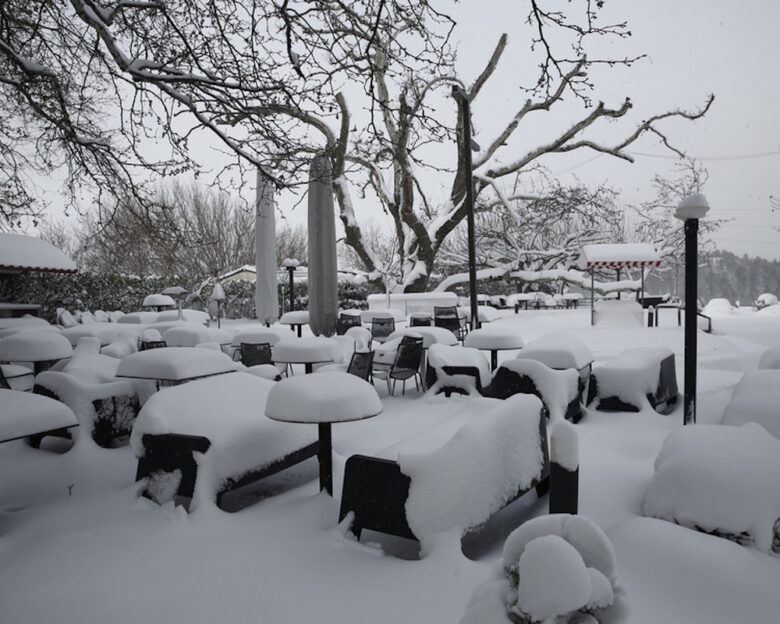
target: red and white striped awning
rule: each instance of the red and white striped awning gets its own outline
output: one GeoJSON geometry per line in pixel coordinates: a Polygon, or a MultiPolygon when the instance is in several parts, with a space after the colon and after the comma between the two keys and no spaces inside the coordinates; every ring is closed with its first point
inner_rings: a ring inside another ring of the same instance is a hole
{"type": "Polygon", "coordinates": [[[640,243],[630,243],[626,244],[595,244],[583,246],[577,264],[580,269],[610,269],[656,267],[660,265],[661,260],[656,251],[651,245],[640,243]]]}

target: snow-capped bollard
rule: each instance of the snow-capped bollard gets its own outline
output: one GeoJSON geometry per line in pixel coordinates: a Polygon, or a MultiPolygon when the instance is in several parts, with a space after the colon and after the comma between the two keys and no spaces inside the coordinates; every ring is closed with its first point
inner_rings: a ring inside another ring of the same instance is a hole
{"type": "Polygon", "coordinates": [[[654,306],[649,306],[648,309],[648,314],[647,327],[653,327],[655,323],[654,322],[655,309],[654,306]]]}
{"type": "Polygon", "coordinates": [[[561,513],[578,514],[578,509],[579,451],[578,446],[578,436],[574,425],[566,421],[557,421],[552,428],[550,438],[550,483],[549,514],[561,513]]]}

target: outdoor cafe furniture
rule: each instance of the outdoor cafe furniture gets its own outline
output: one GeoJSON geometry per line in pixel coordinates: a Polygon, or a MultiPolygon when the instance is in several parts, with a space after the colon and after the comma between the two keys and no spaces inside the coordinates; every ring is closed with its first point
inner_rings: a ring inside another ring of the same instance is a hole
{"type": "Polygon", "coordinates": [[[431,326],[433,323],[432,314],[420,312],[416,312],[409,315],[409,326],[412,327],[427,326],[431,326]]]}
{"type": "MultiPolygon", "coordinates": [[[[480,324],[486,323],[490,323],[500,318],[500,311],[491,305],[478,305],[477,310],[478,320],[480,324]]],[[[460,318],[468,323],[470,329],[471,316],[469,304],[458,308],[460,318]]]]}
{"type": "Polygon", "coordinates": [[[355,311],[358,313],[352,314],[345,312],[340,313],[336,323],[336,335],[344,335],[350,327],[361,326],[361,318],[359,312],[355,311]]]}
{"type": "Polygon", "coordinates": [[[589,401],[595,401],[595,408],[601,411],[614,411],[637,412],[647,405],[661,413],[669,413],[676,406],[678,395],[674,354],[669,347],[634,347],[624,351],[611,360],[601,363],[593,368],[588,397],[589,401]]]}
{"type": "Polygon", "coordinates": [[[57,327],[51,325],[46,321],[37,317],[27,316],[22,317],[16,317],[6,318],[0,317],[0,338],[8,336],[21,331],[33,329],[42,330],[48,329],[51,330],[57,330],[57,327]]]}
{"type": "Polygon", "coordinates": [[[318,424],[319,440],[318,458],[320,470],[320,490],[325,490],[328,494],[333,495],[332,472],[332,447],[331,424],[362,420],[376,416],[382,412],[382,403],[373,385],[347,372],[327,371],[318,374],[288,378],[276,383],[269,393],[265,406],[265,413],[268,418],[288,423],[318,424]]]}
{"type": "Polygon", "coordinates": [[[435,306],[433,320],[434,326],[446,329],[452,332],[456,338],[460,341],[464,339],[467,332],[466,321],[465,315],[461,315],[458,310],[457,306],[435,306]]]}
{"type": "Polygon", "coordinates": [[[583,293],[564,293],[561,298],[564,304],[567,309],[572,308],[577,308],[578,304],[583,298],[583,293]]]}
{"type": "Polygon", "coordinates": [[[481,393],[482,389],[490,383],[491,377],[489,365],[486,356],[476,348],[450,346],[439,344],[434,344],[427,350],[426,386],[429,392],[435,394],[443,392],[448,397],[453,391],[462,394],[481,393]]]}
{"type": "Polygon", "coordinates": [[[361,351],[371,350],[371,332],[363,326],[359,327],[352,327],[348,329],[344,335],[354,339],[356,350],[361,351]]]}
{"type": "Polygon", "coordinates": [[[282,315],[278,322],[281,324],[290,326],[291,330],[296,331],[299,338],[302,336],[302,326],[309,324],[310,318],[308,311],[289,311],[282,315]]]}
{"type": "Polygon", "coordinates": [[[188,309],[186,308],[181,310],[181,315],[179,315],[179,310],[166,310],[159,313],[155,321],[157,323],[169,322],[174,321],[196,323],[204,325],[209,325],[210,319],[208,312],[202,310],[188,309]]]}
{"type": "Polygon", "coordinates": [[[291,365],[300,364],[304,365],[307,374],[312,372],[314,364],[322,364],[343,361],[343,355],[340,345],[335,341],[325,337],[308,336],[298,338],[290,337],[280,340],[273,348],[273,362],[277,364],[286,364],[291,365]]]}
{"type": "Polygon", "coordinates": [[[517,354],[517,359],[529,359],[542,362],[553,369],[560,370],[572,368],[578,372],[579,378],[580,401],[583,405],[587,404],[588,392],[593,361],[593,354],[585,344],[575,336],[566,332],[546,334],[534,341],[527,343],[517,354]]]}
{"type": "Polygon", "coordinates": [[[53,435],[59,437],[67,437],[69,429],[78,426],[78,422],[72,410],[64,404],[50,398],[22,391],[0,388],[0,443],[26,438],[30,438],[31,444],[35,447],[39,447],[41,439],[47,435],[53,435]]]}
{"type": "Polygon", "coordinates": [[[405,336],[421,337],[423,340],[423,348],[426,349],[435,344],[442,344],[451,346],[458,345],[458,341],[452,332],[445,328],[430,326],[418,326],[414,327],[403,328],[395,331],[388,337],[388,341],[392,341],[398,338],[405,336]]]}
{"type": "Polygon", "coordinates": [[[376,318],[392,318],[396,324],[399,324],[406,321],[406,316],[402,311],[392,308],[373,308],[375,309],[364,310],[360,312],[361,319],[363,326],[370,326],[373,319],[376,318]]]}
{"type": "Polygon", "coordinates": [[[116,377],[155,381],[159,385],[174,385],[205,377],[236,372],[236,363],[226,354],[208,349],[196,349],[184,347],[167,347],[133,353],[123,358],[119,363],[116,377]]]}
{"type": "Polygon", "coordinates": [[[33,363],[35,374],[48,368],[57,361],[71,356],[73,349],[70,342],[58,332],[46,331],[23,331],[4,338],[0,342],[0,362],[13,363],[33,363]]]}
{"type": "Polygon", "coordinates": [[[768,368],[745,372],[735,387],[731,398],[724,411],[722,424],[739,426],[749,422],[758,424],[765,428],[773,437],[780,439],[780,412],[777,407],[780,403],[780,370],[768,368]]]}
{"type": "Polygon", "coordinates": [[[376,379],[384,379],[387,384],[389,394],[394,395],[396,381],[402,381],[402,394],[405,394],[405,384],[408,379],[414,378],[417,391],[423,384],[423,378],[421,374],[423,355],[423,339],[407,335],[401,337],[392,364],[388,366],[373,367],[372,377],[376,379]]]}
{"type": "Polygon", "coordinates": [[[159,312],[165,309],[176,307],[176,303],[173,298],[167,295],[157,293],[155,294],[151,294],[145,297],[141,306],[143,308],[152,309],[157,312],[159,312]]]}
{"type": "Polygon", "coordinates": [[[340,523],[350,512],[354,516],[350,528],[358,540],[365,529],[423,542],[423,548],[430,548],[435,534],[456,529],[462,534],[482,525],[494,514],[530,490],[535,489],[538,496],[544,495],[548,489],[550,466],[546,427],[539,398],[531,396],[515,396],[503,403],[480,397],[464,400],[451,408],[452,416],[428,435],[414,436],[373,456],[353,455],[346,461],[339,518],[340,523]]]}
{"type": "Polygon", "coordinates": [[[318,447],[316,433],[310,426],[276,422],[264,416],[268,393],[278,383],[243,372],[210,377],[167,389],[152,396],[141,410],[133,428],[130,443],[138,462],[135,481],[147,480],[140,494],[164,503],[174,495],[193,498],[191,510],[204,503],[221,502],[224,494],[282,470],[315,455],[318,447]]]}
{"type": "Polygon", "coordinates": [[[371,340],[381,343],[387,341],[389,336],[395,331],[395,319],[391,317],[373,317],[370,322],[371,340]]]}
{"type": "Polygon", "coordinates": [[[155,323],[159,315],[159,312],[149,311],[144,311],[140,312],[132,312],[123,315],[115,321],[119,324],[148,324],[155,323]]]}
{"type": "Polygon", "coordinates": [[[466,337],[463,344],[467,347],[471,347],[483,350],[489,350],[491,354],[491,370],[495,371],[497,367],[497,359],[498,351],[507,350],[514,350],[522,348],[524,344],[523,340],[517,332],[499,325],[486,327],[471,331],[466,337]]]}
{"type": "Polygon", "coordinates": [[[581,419],[582,413],[579,390],[579,377],[575,369],[554,370],[542,362],[526,359],[511,359],[505,361],[494,371],[492,381],[484,390],[484,396],[504,400],[516,394],[532,394],[540,398],[551,421],[565,419],[575,423],[581,419]]]}
{"type": "Polygon", "coordinates": [[[32,390],[34,382],[34,374],[33,370],[25,366],[8,364],[2,364],[0,367],[0,388],[10,389],[22,391],[32,390]]]}
{"type": "Polygon", "coordinates": [[[226,330],[208,327],[198,324],[188,323],[185,325],[175,326],[164,331],[161,336],[168,346],[175,347],[193,347],[200,343],[209,342],[215,342],[222,346],[230,346],[233,336],[226,330]]]}

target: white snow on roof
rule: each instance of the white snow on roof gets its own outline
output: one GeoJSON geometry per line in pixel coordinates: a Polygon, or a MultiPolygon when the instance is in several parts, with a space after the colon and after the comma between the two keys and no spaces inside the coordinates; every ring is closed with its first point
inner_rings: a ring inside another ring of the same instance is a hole
{"type": "Polygon", "coordinates": [[[652,245],[643,243],[625,243],[623,244],[597,244],[583,245],[578,263],[579,268],[587,268],[589,264],[598,263],[655,263],[661,259],[652,245]]]}
{"type": "Polygon", "coordinates": [[[0,269],[71,272],[75,272],[77,268],[74,262],[61,251],[45,240],[28,236],[6,233],[0,233],[0,269]]]}

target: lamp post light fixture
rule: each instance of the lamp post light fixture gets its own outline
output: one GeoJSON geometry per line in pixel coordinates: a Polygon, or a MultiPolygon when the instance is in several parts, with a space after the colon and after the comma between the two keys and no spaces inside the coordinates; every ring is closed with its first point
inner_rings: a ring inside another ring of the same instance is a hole
{"type": "Polygon", "coordinates": [[[217,314],[218,328],[221,328],[222,304],[226,297],[225,293],[220,283],[217,282],[213,288],[212,293],[210,299],[217,302],[217,314]]]}
{"type": "Polygon", "coordinates": [[[285,258],[281,263],[283,267],[287,269],[289,276],[289,292],[290,304],[289,311],[294,311],[294,272],[297,267],[300,266],[300,262],[294,258],[285,258]]]}
{"type": "Polygon", "coordinates": [[[469,292],[471,323],[472,330],[479,328],[476,283],[475,232],[472,164],[471,150],[480,148],[473,140],[471,136],[470,111],[469,95],[459,85],[452,85],[452,96],[458,103],[463,131],[464,159],[464,175],[466,188],[465,199],[467,222],[468,252],[469,292]]]}
{"type": "Polygon", "coordinates": [[[684,424],[695,424],[696,420],[697,315],[698,272],[698,231],[699,219],[703,218],[709,210],[709,206],[705,197],[701,194],[693,194],[681,200],[675,211],[675,217],[683,221],[685,230],[685,327],[684,350],[684,424]]]}

